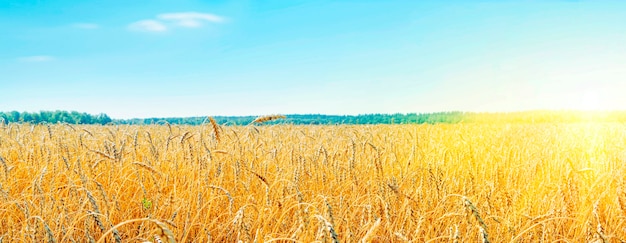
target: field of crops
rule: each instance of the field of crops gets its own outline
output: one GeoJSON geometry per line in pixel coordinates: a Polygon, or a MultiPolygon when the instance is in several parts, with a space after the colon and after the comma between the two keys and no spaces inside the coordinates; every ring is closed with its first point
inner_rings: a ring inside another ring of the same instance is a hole
{"type": "Polygon", "coordinates": [[[619,242],[626,239],[626,125],[614,123],[540,124],[380,125],[376,126],[297,126],[291,125],[213,126],[209,123],[201,126],[177,126],[171,125],[131,126],[43,125],[13,124],[0,126],[0,239],[4,242],[158,242],[265,242],[353,242],[358,241],[391,242],[619,242]]]}

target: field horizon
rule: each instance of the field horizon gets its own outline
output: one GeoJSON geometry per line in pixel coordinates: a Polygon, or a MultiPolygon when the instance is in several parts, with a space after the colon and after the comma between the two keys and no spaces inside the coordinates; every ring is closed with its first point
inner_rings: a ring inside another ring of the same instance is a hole
{"type": "MultiPolygon", "coordinates": [[[[305,114],[282,114],[286,117],[269,123],[270,124],[321,125],[358,124],[432,124],[443,123],[447,124],[464,123],[534,123],[557,122],[565,123],[582,122],[626,122],[626,110],[530,110],[526,111],[490,112],[473,112],[451,111],[424,113],[378,113],[351,115],[305,114]]],[[[55,111],[25,112],[12,111],[8,112],[0,112],[0,123],[19,122],[35,124],[44,123],[93,124],[131,124],[140,125],[161,124],[202,125],[207,121],[207,117],[212,117],[221,125],[247,125],[260,115],[228,116],[202,116],[180,117],[142,118],[119,119],[113,118],[103,113],[95,115],[82,112],[57,110],[55,111]]]]}

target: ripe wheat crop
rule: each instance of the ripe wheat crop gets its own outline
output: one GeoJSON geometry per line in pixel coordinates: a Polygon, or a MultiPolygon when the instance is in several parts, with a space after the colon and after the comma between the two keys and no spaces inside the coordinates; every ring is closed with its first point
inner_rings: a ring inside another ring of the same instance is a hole
{"type": "Polygon", "coordinates": [[[277,125],[221,126],[212,119],[201,126],[156,125],[146,126],[106,126],[9,124],[0,127],[0,240],[7,242],[286,242],[544,242],[618,242],[626,240],[626,126],[618,123],[542,124],[378,125],[374,126],[307,126],[277,125]]]}

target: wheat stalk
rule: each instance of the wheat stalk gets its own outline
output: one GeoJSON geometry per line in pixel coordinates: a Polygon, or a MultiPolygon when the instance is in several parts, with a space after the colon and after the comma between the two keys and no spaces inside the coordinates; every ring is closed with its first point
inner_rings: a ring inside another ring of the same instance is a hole
{"type": "Polygon", "coordinates": [[[381,218],[378,218],[374,223],[368,230],[364,237],[362,238],[360,242],[362,243],[366,243],[371,241],[369,240],[373,237],[374,233],[378,228],[381,222],[381,218]]]}
{"type": "Polygon", "coordinates": [[[228,197],[229,203],[229,210],[232,214],[233,204],[234,206],[234,200],[230,192],[223,188],[218,186],[213,185],[209,185],[210,188],[216,189],[221,191],[228,197]]]}
{"type": "Polygon", "coordinates": [[[134,165],[136,165],[149,171],[152,173],[159,175],[160,177],[164,176],[162,174],[151,166],[144,163],[136,162],[131,163],[134,165]]]}
{"type": "Polygon", "coordinates": [[[332,224],[322,216],[320,215],[315,215],[316,218],[321,221],[328,230],[330,235],[331,235],[332,241],[334,243],[339,243],[338,236],[332,224]]]}

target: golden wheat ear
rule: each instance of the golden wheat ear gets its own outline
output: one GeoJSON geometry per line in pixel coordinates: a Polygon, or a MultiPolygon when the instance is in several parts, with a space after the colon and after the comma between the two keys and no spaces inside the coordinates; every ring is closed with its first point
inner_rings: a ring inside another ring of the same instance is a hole
{"type": "Polygon", "coordinates": [[[280,119],[284,119],[287,117],[283,115],[268,115],[266,116],[260,116],[258,117],[249,124],[257,123],[261,123],[274,120],[280,119]]]}
{"type": "Polygon", "coordinates": [[[214,132],[216,140],[219,144],[220,140],[220,131],[219,126],[213,117],[208,117],[209,120],[214,132]]]}

